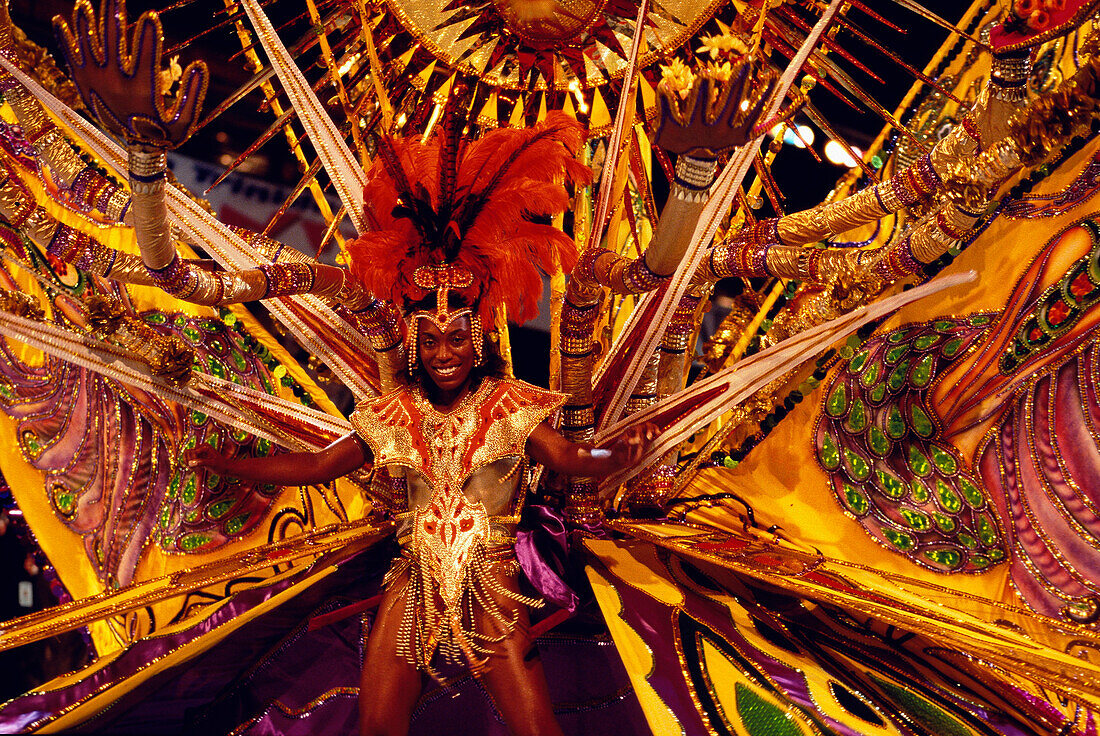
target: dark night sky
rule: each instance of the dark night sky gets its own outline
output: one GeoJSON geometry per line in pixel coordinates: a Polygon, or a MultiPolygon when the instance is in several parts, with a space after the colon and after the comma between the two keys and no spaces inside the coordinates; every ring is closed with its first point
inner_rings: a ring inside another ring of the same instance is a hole
{"type": "MultiPolygon", "coordinates": [[[[884,48],[920,71],[947,37],[947,31],[888,0],[874,0],[865,4],[901,29],[897,30],[870,18],[856,9],[849,12],[849,18],[884,48]]],[[[844,170],[830,163],[818,164],[808,151],[787,146],[776,160],[772,171],[787,199],[787,212],[799,211],[816,205],[829,193],[844,170]]],[[[842,30],[837,40],[850,53],[883,81],[878,81],[847,63],[841,63],[867,94],[892,113],[915,81],[914,76],[894,62],[885,53],[842,30]]],[[[855,110],[819,85],[811,94],[811,102],[824,114],[840,135],[845,136],[851,145],[865,149],[882,129],[884,121],[874,113],[855,110]]],[[[924,0],[924,6],[951,22],[958,22],[968,4],[951,0],[924,0]]],[[[824,134],[812,126],[817,134],[814,147],[820,155],[826,138],[824,134]]],[[[798,117],[795,122],[809,123],[804,117],[798,117]]],[[[766,204],[763,217],[772,213],[766,204]]]]}

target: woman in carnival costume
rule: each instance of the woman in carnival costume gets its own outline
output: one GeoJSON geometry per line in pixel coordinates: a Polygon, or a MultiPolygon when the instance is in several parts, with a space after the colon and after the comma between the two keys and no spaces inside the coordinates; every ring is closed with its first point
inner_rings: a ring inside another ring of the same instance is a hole
{"type": "Polygon", "coordinates": [[[567,441],[547,421],[565,397],[511,378],[481,327],[494,306],[505,305],[510,313],[526,317],[542,284],[532,256],[547,268],[555,257],[570,266],[572,241],[553,228],[526,221],[523,212],[561,209],[567,200],[558,172],[583,177],[570,153],[585,135],[576,123],[556,116],[527,131],[497,131],[468,146],[448,132],[427,142],[387,139],[372,171],[365,199],[376,229],[351,245],[352,271],[371,292],[406,301],[406,364],[395,390],[359,405],[351,418],[356,431],[319,452],[230,460],[207,446],[187,452],[188,463],[251,481],[290,485],[326,483],[373,461],[375,469],[401,469],[391,477],[399,489],[398,538],[403,551],[386,576],[386,590],[369,640],[360,689],[360,733],[402,733],[422,690],[424,672],[437,676],[432,657],[467,666],[479,676],[514,733],[559,733],[539,659],[530,657],[527,608],[540,602],[519,592],[514,547],[516,525],[524,499],[529,458],[556,472],[577,476],[604,476],[637,460],[655,431],[651,425],[630,427],[605,450],[567,441]]]}

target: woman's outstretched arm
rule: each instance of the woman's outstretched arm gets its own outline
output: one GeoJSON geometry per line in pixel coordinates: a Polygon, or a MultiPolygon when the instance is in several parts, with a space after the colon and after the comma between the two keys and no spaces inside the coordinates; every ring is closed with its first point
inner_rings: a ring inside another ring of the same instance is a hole
{"type": "Polygon", "coordinates": [[[576,477],[601,477],[617,471],[639,460],[650,442],[658,433],[658,427],[651,423],[638,424],[627,428],[605,448],[597,448],[589,444],[572,442],[564,437],[544,421],[536,427],[527,440],[526,450],[530,457],[555,472],[576,477]]]}
{"type": "Polygon", "coordinates": [[[353,433],[341,438],[320,451],[287,453],[268,457],[250,457],[228,458],[206,444],[184,452],[183,459],[189,468],[205,467],[221,475],[233,476],[246,481],[277,484],[283,486],[312,485],[328,482],[356,470],[372,459],[369,448],[353,433]]]}

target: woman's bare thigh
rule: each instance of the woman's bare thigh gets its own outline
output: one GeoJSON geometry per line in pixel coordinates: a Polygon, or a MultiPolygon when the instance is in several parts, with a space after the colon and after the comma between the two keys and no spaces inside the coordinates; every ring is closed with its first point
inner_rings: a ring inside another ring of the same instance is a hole
{"type": "MultiPolygon", "coordinates": [[[[490,657],[488,669],[482,675],[482,680],[509,728],[515,736],[558,736],[562,733],[554,715],[545,674],[534,643],[530,636],[530,624],[527,606],[494,593],[493,598],[509,618],[516,616],[516,628],[496,648],[490,657]]],[[[513,592],[518,592],[515,576],[501,574],[496,578],[505,588],[513,592]]],[[[481,630],[487,633],[493,630],[488,615],[482,612],[481,630]]]]}
{"type": "Polygon", "coordinates": [[[415,667],[397,653],[398,634],[406,601],[404,580],[398,579],[384,595],[368,639],[366,654],[361,675],[359,698],[359,736],[404,736],[408,730],[410,717],[423,688],[422,674],[415,667]]]}

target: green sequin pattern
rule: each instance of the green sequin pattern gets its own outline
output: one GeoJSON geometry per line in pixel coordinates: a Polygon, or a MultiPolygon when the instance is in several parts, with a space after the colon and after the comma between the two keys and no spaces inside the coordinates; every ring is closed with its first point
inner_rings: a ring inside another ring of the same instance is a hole
{"type": "Polygon", "coordinates": [[[1004,536],[992,513],[987,494],[979,477],[965,467],[953,445],[941,438],[939,420],[927,399],[939,375],[989,331],[991,322],[984,314],[970,318],[937,320],[905,327],[870,339],[836,372],[826,389],[815,437],[815,454],[821,467],[829,474],[836,500],[885,546],[923,566],[944,572],[981,572],[1006,558],[1004,536]]]}
{"type": "MultiPolygon", "coordinates": [[[[201,469],[194,471],[180,465],[169,481],[154,536],[158,544],[167,551],[188,553],[208,551],[251,532],[268,514],[277,489],[267,485],[251,485],[201,469]]],[[[182,338],[195,353],[196,368],[221,378],[268,393],[274,392],[269,353],[240,327],[235,327],[226,320],[166,314],[158,311],[144,313],[143,318],[148,325],[182,338]]],[[[275,451],[270,442],[221,425],[200,411],[188,411],[183,414],[186,437],[180,444],[181,451],[205,443],[226,455],[266,456],[275,451]]]]}

